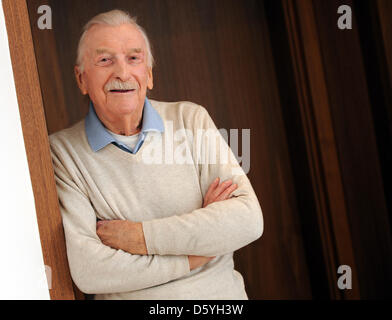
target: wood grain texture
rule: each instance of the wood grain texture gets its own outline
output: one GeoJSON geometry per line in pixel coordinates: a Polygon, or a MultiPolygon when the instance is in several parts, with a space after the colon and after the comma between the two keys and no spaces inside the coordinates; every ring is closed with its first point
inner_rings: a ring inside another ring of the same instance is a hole
{"type": "MultiPolygon", "coordinates": [[[[378,113],[384,106],[382,101],[385,91],[391,88],[383,88],[382,81],[377,79],[382,77],[383,61],[381,54],[380,39],[375,33],[378,17],[372,15],[376,5],[376,1],[348,1],[332,0],[327,2],[323,1],[314,1],[314,10],[317,21],[317,30],[320,37],[320,47],[322,51],[332,124],[335,136],[343,189],[346,206],[353,252],[360,294],[361,299],[373,299],[391,297],[389,288],[392,283],[392,247],[390,223],[385,195],[386,186],[383,182],[382,171],[380,163],[384,151],[379,139],[382,135],[379,131],[378,113]],[[336,16],[333,10],[342,4],[350,5],[353,10],[353,29],[346,32],[336,28],[336,16]],[[371,42],[366,41],[370,38],[371,42]]],[[[386,124],[384,132],[388,132],[386,124]]]]}
{"type": "Polygon", "coordinates": [[[28,12],[25,0],[2,0],[5,16],[14,76],[23,133],[34,197],[42,249],[45,264],[52,268],[52,288],[50,292],[51,299],[74,299],[74,295],[66,255],[63,230],[59,209],[53,170],[50,153],[42,99],[31,33],[28,12]]]}
{"type": "Polygon", "coordinates": [[[392,14],[392,2],[387,0],[376,0],[376,9],[379,17],[381,33],[383,39],[383,43],[385,51],[386,61],[387,59],[388,72],[390,80],[390,83],[392,83],[392,31],[390,27],[390,21],[392,14]]]}
{"type": "Polygon", "coordinates": [[[339,265],[348,264],[353,270],[353,289],[346,293],[352,298],[359,298],[359,290],[356,271],[356,266],[353,254],[348,217],[337,149],[337,144],[332,121],[322,55],[319,40],[312,1],[304,0],[294,2],[286,0],[284,4],[287,28],[289,32],[293,63],[296,76],[296,81],[301,110],[301,116],[307,143],[308,162],[311,168],[313,185],[317,206],[317,215],[323,246],[323,252],[326,264],[331,298],[338,300],[343,292],[336,286],[337,280],[337,269],[339,265]]]}
{"type": "Polygon", "coordinates": [[[62,77],[62,70],[59,64],[57,49],[56,45],[55,36],[53,29],[46,29],[42,30],[38,28],[37,20],[40,16],[37,11],[38,7],[42,4],[42,1],[29,1],[27,2],[30,19],[30,23],[34,46],[35,51],[38,58],[37,61],[40,83],[45,84],[50,83],[50,86],[44,85],[41,86],[43,102],[45,106],[45,116],[47,120],[47,126],[48,132],[55,132],[61,129],[60,124],[69,122],[68,114],[65,102],[62,77]],[[61,119],[61,121],[55,121],[51,119],[61,119]]]}
{"type": "Polygon", "coordinates": [[[390,27],[390,20],[392,16],[392,1],[378,0],[377,5],[373,10],[369,10],[365,7],[362,12],[371,14],[372,27],[367,34],[368,35],[362,43],[366,47],[375,47],[377,50],[368,50],[369,54],[368,63],[366,67],[370,76],[368,82],[373,84],[371,92],[371,97],[373,108],[373,116],[375,120],[375,126],[380,154],[380,159],[385,191],[385,195],[389,212],[389,221],[392,226],[392,168],[389,163],[392,163],[392,63],[392,31],[390,27]],[[373,62],[378,62],[376,69],[373,62]]]}

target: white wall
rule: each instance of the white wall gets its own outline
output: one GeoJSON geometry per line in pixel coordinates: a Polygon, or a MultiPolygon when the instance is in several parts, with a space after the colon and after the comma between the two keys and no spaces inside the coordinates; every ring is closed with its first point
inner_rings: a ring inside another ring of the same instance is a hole
{"type": "Polygon", "coordinates": [[[1,4],[0,15],[0,153],[0,292],[0,299],[50,299],[40,242],[33,195],[23,138],[10,57],[3,9],[1,4]]]}

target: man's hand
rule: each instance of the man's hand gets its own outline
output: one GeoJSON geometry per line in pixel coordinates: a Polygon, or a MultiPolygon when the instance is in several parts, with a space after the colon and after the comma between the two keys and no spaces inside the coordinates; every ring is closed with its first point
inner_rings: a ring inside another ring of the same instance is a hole
{"type": "Polygon", "coordinates": [[[203,204],[203,208],[210,204],[214,202],[225,200],[230,198],[231,197],[231,193],[237,189],[237,184],[232,184],[232,180],[227,180],[219,184],[220,180],[218,176],[212,183],[207,191],[206,195],[205,195],[203,204]]]}
{"type": "Polygon", "coordinates": [[[104,221],[97,221],[97,236],[101,239],[102,243],[115,249],[120,249],[129,253],[139,255],[148,255],[143,232],[142,224],[126,220],[106,220],[104,221]]]}

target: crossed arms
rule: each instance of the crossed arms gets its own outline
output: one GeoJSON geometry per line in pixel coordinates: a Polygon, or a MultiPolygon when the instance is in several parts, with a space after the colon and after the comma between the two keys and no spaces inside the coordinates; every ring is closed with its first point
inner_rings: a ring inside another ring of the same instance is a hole
{"type": "MultiPolygon", "coordinates": [[[[125,220],[106,220],[97,222],[97,236],[101,239],[102,243],[114,249],[120,249],[126,252],[137,255],[148,255],[147,248],[145,241],[142,223],[125,220]]],[[[203,204],[203,208],[214,202],[226,200],[230,198],[232,192],[237,189],[237,185],[228,180],[221,183],[219,178],[216,178],[210,186],[204,198],[203,204]]],[[[190,255],[188,258],[190,270],[201,267],[213,259],[215,257],[196,256],[190,255]]]]}

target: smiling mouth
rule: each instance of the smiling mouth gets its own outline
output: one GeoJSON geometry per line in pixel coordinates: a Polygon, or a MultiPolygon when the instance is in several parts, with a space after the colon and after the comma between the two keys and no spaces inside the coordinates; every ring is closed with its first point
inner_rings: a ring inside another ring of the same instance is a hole
{"type": "Polygon", "coordinates": [[[126,93],[135,91],[135,89],[129,89],[125,90],[110,90],[111,93],[126,93]]]}

